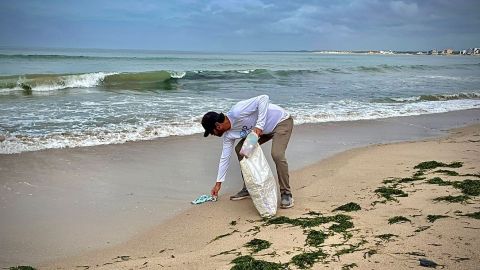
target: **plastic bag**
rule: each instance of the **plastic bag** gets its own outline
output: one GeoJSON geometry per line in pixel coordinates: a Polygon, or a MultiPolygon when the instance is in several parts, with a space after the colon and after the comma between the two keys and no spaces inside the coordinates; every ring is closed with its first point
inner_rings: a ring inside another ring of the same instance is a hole
{"type": "Polygon", "coordinates": [[[244,142],[240,151],[240,154],[246,157],[250,157],[252,154],[258,142],[259,137],[258,136],[255,132],[250,132],[247,136],[244,142]]]}
{"type": "Polygon", "coordinates": [[[252,152],[249,158],[245,157],[240,162],[240,164],[246,186],[257,210],[262,217],[271,217],[275,215],[278,207],[278,198],[276,182],[274,177],[261,148],[257,143],[252,152]]]}

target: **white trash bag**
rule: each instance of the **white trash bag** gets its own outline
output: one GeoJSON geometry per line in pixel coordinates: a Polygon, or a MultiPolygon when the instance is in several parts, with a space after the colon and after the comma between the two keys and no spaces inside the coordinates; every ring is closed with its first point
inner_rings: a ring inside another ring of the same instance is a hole
{"type": "Polygon", "coordinates": [[[245,157],[240,161],[241,171],[242,171],[245,183],[253,202],[261,217],[272,217],[276,214],[278,203],[278,198],[276,182],[274,177],[261,148],[257,142],[249,158],[245,157]]]}

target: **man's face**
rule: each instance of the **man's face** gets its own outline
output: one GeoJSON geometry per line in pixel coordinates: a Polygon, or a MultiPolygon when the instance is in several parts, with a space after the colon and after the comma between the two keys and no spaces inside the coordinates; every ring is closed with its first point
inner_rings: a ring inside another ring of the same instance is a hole
{"type": "Polygon", "coordinates": [[[215,127],[213,130],[213,135],[220,137],[222,137],[224,133],[226,130],[224,129],[222,124],[218,123],[217,124],[216,122],[215,127]]]}

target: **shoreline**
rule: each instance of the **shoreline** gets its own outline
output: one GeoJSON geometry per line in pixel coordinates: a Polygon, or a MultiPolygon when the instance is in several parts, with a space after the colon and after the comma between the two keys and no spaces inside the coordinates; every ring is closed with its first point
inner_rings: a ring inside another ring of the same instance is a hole
{"type": "MultiPolygon", "coordinates": [[[[186,203],[202,193],[208,192],[216,173],[217,153],[221,147],[218,140],[202,140],[195,136],[184,136],[144,142],[133,142],[124,144],[67,149],[55,149],[17,154],[12,158],[0,156],[0,164],[4,165],[0,173],[0,178],[7,179],[1,194],[3,206],[1,216],[11,220],[3,230],[17,237],[23,231],[23,237],[32,241],[23,252],[37,254],[37,263],[45,259],[45,252],[60,254],[50,259],[70,257],[76,254],[108,248],[132,239],[182,213],[195,209],[186,203]],[[38,229],[28,232],[32,227],[21,223],[33,218],[38,229]],[[69,235],[73,231],[85,236],[65,240],[62,235],[69,235]],[[58,238],[39,248],[33,246],[47,238],[58,238]],[[5,186],[21,193],[22,198],[17,198],[5,190],[5,186]],[[48,226],[56,219],[61,223],[59,228],[48,231],[48,226]],[[180,188],[175,189],[177,179],[186,179],[180,188]],[[71,250],[70,252],[58,253],[58,248],[71,250]],[[160,150],[168,153],[168,157],[159,156],[160,150]],[[103,227],[113,232],[114,237],[104,231],[103,227]],[[164,174],[159,185],[158,173],[164,174]],[[18,215],[6,210],[14,210],[23,214],[18,215]],[[147,180],[135,183],[140,177],[147,180]],[[195,182],[199,175],[202,179],[195,182]],[[59,215],[65,220],[58,220],[59,215]]],[[[293,172],[346,150],[373,144],[424,139],[441,135],[449,127],[457,127],[479,122],[479,109],[435,115],[349,122],[336,122],[317,124],[305,124],[295,127],[295,133],[287,153],[293,172]]],[[[239,171],[232,161],[227,185],[222,188],[223,198],[240,187],[239,171]]],[[[0,249],[10,253],[3,256],[22,255],[13,249],[10,242],[0,249]]],[[[2,264],[9,263],[4,256],[2,264]]],[[[269,145],[263,151],[269,151],[269,145]]]]}

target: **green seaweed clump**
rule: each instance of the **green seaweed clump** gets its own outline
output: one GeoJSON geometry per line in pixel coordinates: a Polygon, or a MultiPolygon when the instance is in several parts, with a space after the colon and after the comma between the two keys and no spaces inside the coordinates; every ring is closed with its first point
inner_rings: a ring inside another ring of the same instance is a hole
{"type": "Polygon", "coordinates": [[[463,163],[461,162],[453,162],[449,164],[443,163],[444,162],[430,161],[425,161],[427,162],[422,162],[415,166],[414,169],[427,170],[433,169],[438,167],[442,167],[459,168],[463,166],[463,163]]]}
{"type": "Polygon", "coordinates": [[[449,181],[445,181],[441,178],[439,177],[435,177],[426,181],[428,182],[426,183],[430,184],[434,184],[438,185],[443,186],[453,185],[453,183],[449,181]]]}
{"type": "Polygon", "coordinates": [[[310,230],[307,235],[306,244],[313,247],[318,247],[322,244],[323,244],[328,235],[321,231],[311,230],[310,230]]]}
{"type": "Polygon", "coordinates": [[[348,212],[361,210],[361,208],[359,204],[352,202],[350,202],[335,209],[332,211],[343,211],[348,212]]]}
{"type": "Polygon", "coordinates": [[[424,177],[422,178],[418,178],[412,177],[414,178],[407,177],[406,178],[402,178],[397,182],[400,183],[408,183],[416,181],[425,179],[424,177]]]}
{"type": "Polygon", "coordinates": [[[252,257],[253,256],[245,255],[247,256],[242,256],[238,257],[231,261],[234,265],[235,264],[231,269],[232,270],[278,270],[285,269],[286,265],[279,263],[270,262],[261,260],[257,260],[252,257]]]}
{"type": "Polygon", "coordinates": [[[460,174],[454,171],[448,170],[441,170],[443,169],[434,171],[434,173],[440,173],[445,174],[451,176],[457,176],[460,174]]]}
{"type": "Polygon", "coordinates": [[[463,174],[460,176],[465,176],[470,177],[468,176],[476,177],[480,178],[480,173],[473,174],[469,173],[470,174],[463,174]]]}
{"type": "Polygon", "coordinates": [[[476,212],[470,213],[468,213],[462,216],[466,216],[476,219],[480,219],[480,211],[476,212]]]}
{"type": "Polygon", "coordinates": [[[355,267],[359,267],[358,266],[356,263],[350,263],[352,264],[343,265],[341,269],[342,270],[347,270],[351,269],[355,267]]]}
{"type": "Polygon", "coordinates": [[[319,250],[318,251],[308,252],[299,254],[292,257],[291,262],[301,269],[305,269],[310,268],[317,262],[321,259],[323,259],[328,256],[323,251],[319,250]]]}
{"type": "Polygon", "coordinates": [[[424,170],[420,170],[416,172],[415,172],[413,176],[413,178],[420,179],[420,178],[425,179],[424,177],[421,177],[425,175],[424,170]]]}
{"type": "Polygon", "coordinates": [[[390,239],[392,239],[394,237],[398,237],[398,235],[392,234],[381,234],[383,235],[379,235],[375,236],[385,241],[390,241],[390,239]]]}
{"type": "Polygon", "coordinates": [[[9,270],[36,270],[36,268],[29,266],[17,266],[13,267],[10,267],[9,270]]]}
{"type": "Polygon", "coordinates": [[[408,194],[401,190],[390,187],[383,186],[381,187],[376,189],[375,192],[376,193],[383,197],[387,200],[392,200],[396,201],[395,197],[408,197],[408,194]]]}
{"type": "Polygon", "coordinates": [[[478,196],[480,195],[480,180],[472,180],[468,179],[463,181],[454,183],[454,187],[455,187],[461,190],[465,195],[478,196]]]}
{"type": "Polygon", "coordinates": [[[255,238],[244,245],[249,248],[250,248],[253,253],[255,253],[268,248],[271,246],[271,243],[268,241],[260,239],[255,238]]]}
{"type": "Polygon", "coordinates": [[[429,215],[428,214],[427,219],[430,223],[431,223],[435,222],[437,219],[446,218],[450,216],[440,215],[429,215]]]}
{"type": "Polygon", "coordinates": [[[266,221],[265,225],[280,224],[290,224],[294,226],[299,226],[303,228],[315,227],[319,225],[331,222],[343,223],[349,221],[352,217],[341,214],[338,214],[334,216],[318,216],[311,218],[297,218],[293,219],[283,216],[275,217],[266,221]]]}
{"type": "Polygon", "coordinates": [[[452,203],[466,203],[470,198],[469,196],[463,195],[453,196],[449,195],[447,196],[443,196],[432,199],[435,201],[444,201],[452,203]]]}
{"type": "Polygon", "coordinates": [[[333,224],[328,228],[331,230],[335,232],[340,233],[346,232],[346,230],[354,227],[354,224],[350,221],[346,220],[337,224],[333,224]]]}
{"type": "Polygon", "coordinates": [[[410,222],[411,224],[411,220],[405,217],[401,216],[397,216],[390,218],[388,221],[389,224],[393,224],[400,223],[410,222]]]}

